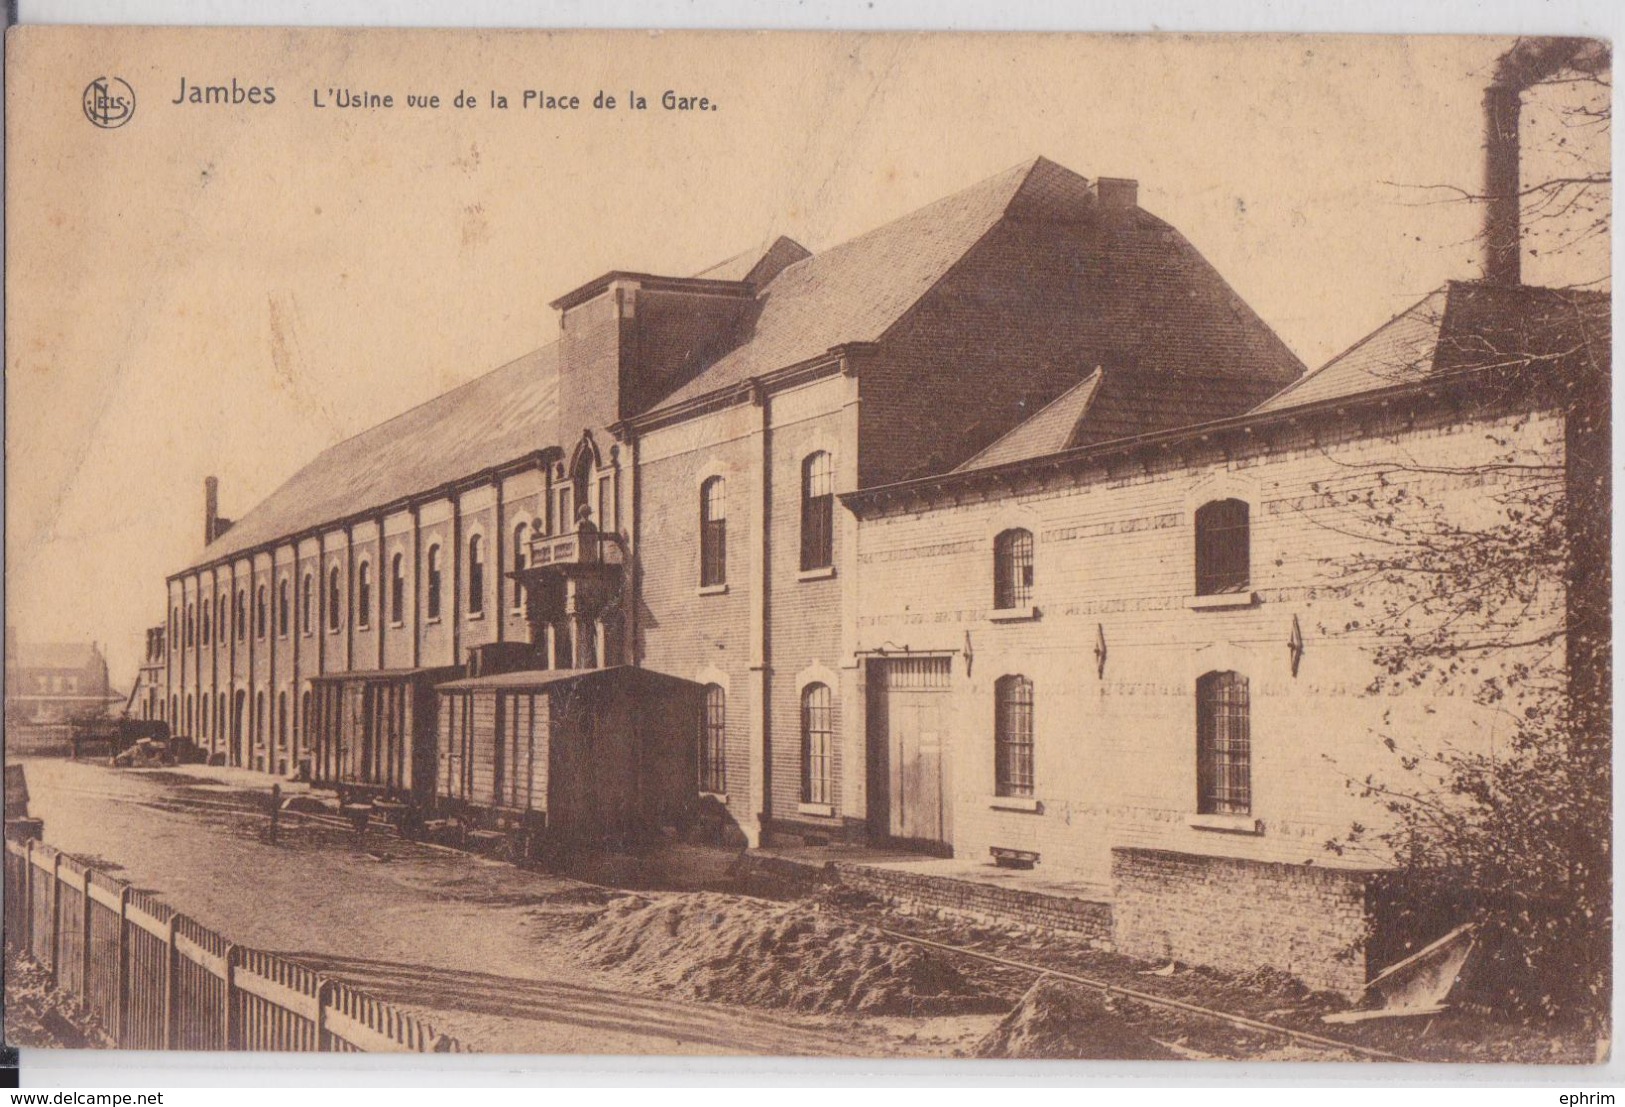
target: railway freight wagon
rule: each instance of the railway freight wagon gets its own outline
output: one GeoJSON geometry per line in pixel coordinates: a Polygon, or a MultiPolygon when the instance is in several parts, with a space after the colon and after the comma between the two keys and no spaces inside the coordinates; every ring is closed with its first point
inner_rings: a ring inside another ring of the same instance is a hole
{"type": "Polygon", "coordinates": [[[314,785],[336,789],[344,802],[364,800],[421,813],[433,799],[436,766],[435,685],[463,673],[459,667],[444,667],[320,676],[313,679],[310,730],[313,736],[311,777],[314,785]]]}
{"type": "Polygon", "coordinates": [[[514,853],[531,856],[573,846],[614,848],[646,840],[690,817],[698,800],[697,739],[704,690],[697,684],[636,667],[621,666],[604,669],[515,672],[440,684],[438,775],[435,804],[436,816],[457,818],[474,838],[508,845],[514,853]]]}

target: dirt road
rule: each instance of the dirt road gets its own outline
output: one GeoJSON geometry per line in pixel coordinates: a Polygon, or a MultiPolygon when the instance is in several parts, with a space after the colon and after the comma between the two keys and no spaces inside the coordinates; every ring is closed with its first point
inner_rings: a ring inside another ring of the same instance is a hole
{"type": "Polygon", "coordinates": [[[542,913],[592,891],[578,882],[373,834],[361,843],[348,831],[302,822],[285,822],[278,846],[266,843],[263,799],[217,769],[123,770],[56,760],[26,761],[33,813],[44,818],[48,844],[122,867],[120,875],[237,942],[291,955],[414,1012],[473,1047],[488,1052],[610,1054],[946,1055],[976,1039],[998,1016],[915,1019],[805,1016],[727,1006],[681,1002],[629,989],[612,977],[587,970],[550,945],[542,913]]]}

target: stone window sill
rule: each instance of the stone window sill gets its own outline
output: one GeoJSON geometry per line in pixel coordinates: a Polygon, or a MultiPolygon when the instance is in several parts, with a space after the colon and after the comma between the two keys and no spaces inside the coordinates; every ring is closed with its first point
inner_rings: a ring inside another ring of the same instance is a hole
{"type": "Polygon", "coordinates": [[[389,624],[391,629],[400,629],[404,627],[404,620],[391,620],[389,624]]]}
{"type": "Polygon", "coordinates": [[[485,617],[484,611],[469,612],[466,616],[466,621],[472,622],[483,621],[485,617]]]}
{"type": "Polygon", "coordinates": [[[1250,591],[1193,596],[1187,599],[1187,606],[1193,610],[1205,610],[1250,607],[1257,605],[1258,601],[1257,593],[1250,591]]]}
{"type": "Polygon", "coordinates": [[[1042,814],[1042,806],[1041,801],[1034,797],[989,796],[985,801],[991,809],[1000,810],[1026,812],[1038,814],[1042,814]]]}
{"type": "Polygon", "coordinates": [[[1263,822],[1250,815],[1226,814],[1193,814],[1187,816],[1187,825],[1194,829],[1216,832],[1260,836],[1265,832],[1263,822]]]}
{"type": "Polygon", "coordinates": [[[438,616],[432,616],[424,619],[426,625],[436,625],[442,623],[442,617],[438,616]]]}
{"type": "Polygon", "coordinates": [[[832,817],[836,814],[834,804],[798,803],[797,810],[799,814],[827,817],[832,817]]]}
{"type": "Polygon", "coordinates": [[[811,581],[831,579],[836,575],[835,567],[834,565],[802,570],[798,574],[797,581],[811,581]]]}
{"type": "Polygon", "coordinates": [[[989,620],[993,622],[1008,622],[1029,621],[1037,619],[1039,612],[1036,606],[992,610],[988,615],[989,620]]]}
{"type": "Polygon", "coordinates": [[[728,593],[729,589],[726,583],[709,585],[703,585],[698,588],[696,593],[700,596],[723,595],[728,593]]]}

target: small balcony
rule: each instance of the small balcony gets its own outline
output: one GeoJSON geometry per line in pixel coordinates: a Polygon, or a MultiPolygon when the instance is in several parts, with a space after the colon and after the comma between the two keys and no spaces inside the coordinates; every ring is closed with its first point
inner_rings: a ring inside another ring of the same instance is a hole
{"type": "Polygon", "coordinates": [[[548,537],[533,537],[530,544],[530,566],[534,569],[561,568],[588,566],[621,567],[624,562],[624,552],[618,535],[592,530],[579,530],[568,534],[548,537]]]}

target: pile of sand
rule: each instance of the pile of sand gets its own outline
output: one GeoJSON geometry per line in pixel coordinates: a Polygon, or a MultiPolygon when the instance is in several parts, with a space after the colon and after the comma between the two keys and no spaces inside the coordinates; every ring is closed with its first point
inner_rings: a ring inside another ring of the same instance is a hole
{"type": "Polygon", "coordinates": [[[966,976],[940,954],[891,938],[875,928],[834,917],[803,904],[783,904],[712,893],[689,893],[646,899],[636,896],[624,898],[564,940],[573,943],[584,960],[595,967],[616,970],[653,989],[698,1000],[821,1013],[922,1016],[1002,1011],[1009,1002],[966,976]]]}
{"type": "Polygon", "coordinates": [[[1091,989],[1046,974],[1035,983],[1018,1004],[976,1047],[975,1056],[990,1058],[1121,1060],[1177,1060],[1182,1056],[1133,1026],[1107,997],[1091,989]]]}

